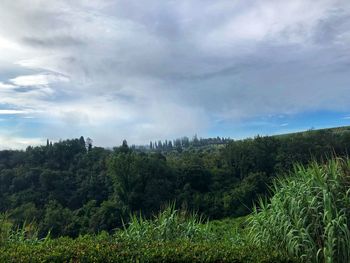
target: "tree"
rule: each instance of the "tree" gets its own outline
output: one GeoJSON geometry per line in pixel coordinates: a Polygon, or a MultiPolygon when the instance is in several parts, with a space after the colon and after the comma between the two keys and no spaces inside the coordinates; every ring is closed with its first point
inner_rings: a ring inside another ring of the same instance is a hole
{"type": "Polygon", "coordinates": [[[86,140],[86,147],[88,151],[91,151],[93,144],[93,140],[92,139],[88,137],[86,140]]]}
{"type": "Polygon", "coordinates": [[[120,152],[124,153],[128,153],[130,150],[128,145],[127,140],[124,139],[120,148],[119,149],[120,152]]]}
{"type": "Polygon", "coordinates": [[[73,233],[71,233],[70,224],[72,223],[73,215],[71,211],[67,208],[63,208],[61,204],[56,201],[50,201],[45,208],[45,214],[42,222],[41,223],[41,236],[45,236],[49,232],[53,237],[57,237],[60,235],[69,235],[73,233]]]}
{"type": "Polygon", "coordinates": [[[109,174],[112,180],[114,188],[115,197],[123,204],[124,208],[129,210],[129,211],[133,210],[131,197],[132,198],[133,187],[135,186],[136,177],[134,167],[134,163],[136,157],[134,153],[128,151],[127,145],[124,144],[124,148],[123,146],[120,147],[120,151],[115,153],[109,160],[108,166],[109,174]]]}
{"type": "Polygon", "coordinates": [[[199,146],[200,143],[198,138],[196,133],[193,138],[193,145],[195,146],[199,146]]]}

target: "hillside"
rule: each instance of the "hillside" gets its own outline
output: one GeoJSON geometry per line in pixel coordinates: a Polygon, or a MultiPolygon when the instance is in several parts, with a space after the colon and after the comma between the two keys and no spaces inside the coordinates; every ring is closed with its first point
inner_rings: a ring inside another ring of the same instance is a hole
{"type": "Polygon", "coordinates": [[[349,246],[350,238],[349,221],[349,204],[348,197],[349,189],[350,159],[331,159],[325,164],[318,164],[314,162],[307,166],[298,165],[289,177],[274,180],[271,199],[261,199],[251,214],[243,218],[219,220],[208,222],[197,214],[175,208],[175,204],[170,205],[151,219],[147,219],[141,215],[133,215],[124,227],[109,234],[103,232],[97,235],[84,235],[74,239],[66,237],[52,239],[49,234],[41,240],[38,236],[38,227],[33,223],[24,223],[20,228],[13,228],[12,223],[6,215],[0,216],[0,262],[7,262],[238,262],[242,263],[265,262],[283,263],[302,262],[332,262],[336,263],[349,262],[350,257],[349,246]]]}
{"type": "MultiPolygon", "coordinates": [[[[164,154],[170,153],[174,153],[189,150],[213,150],[222,148],[226,145],[231,142],[238,141],[242,141],[248,139],[235,140],[231,138],[215,137],[217,138],[198,138],[195,134],[192,138],[184,137],[173,140],[158,141],[150,142],[153,147],[141,145],[133,145],[132,147],[134,150],[146,152],[160,152],[164,154]]],[[[336,134],[350,132],[350,126],[343,126],[339,127],[318,129],[311,129],[304,131],[289,133],[273,135],[269,136],[272,137],[278,138],[298,135],[303,135],[303,134],[307,136],[313,133],[317,133],[321,132],[332,133],[336,134]]]]}
{"type": "Polygon", "coordinates": [[[148,218],[170,202],[175,202],[177,207],[199,212],[208,218],[213,219],[242,216],[250,213],[257,196],[268,194],[268,187],[275,177],[289,172],[295,163],[307,164],[312,160],[322,161],[333,155],[344,156],[350,151],[350,139],[349,126],[331,129],[315,130],[285,135],[252,138],[236,141],[231,141],[224,145],[214,146],[189,147],[182,151],[156,152],[140,152],[128,147],[126,142],[112,151],[97,147],[86,149],[84,138],[63,141],[38,147],[29,147],[24,151],[0,151],[0,213],[8,213],[15,226],[27,221],[37,222],[40,236],[45,236],[50,229],[52,236],[68,235],[73,237],[87,233],[95,233],[103,230],[109,231],[122,226],[122,219],[127,222],[130,214],[140,212],[148,218]]]}

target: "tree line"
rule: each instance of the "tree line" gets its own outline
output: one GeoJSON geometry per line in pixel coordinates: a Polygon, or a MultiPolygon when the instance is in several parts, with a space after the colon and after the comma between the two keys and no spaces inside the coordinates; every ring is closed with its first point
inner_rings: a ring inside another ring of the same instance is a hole
{"type": "Polygon", "coordinates": [[[175,202],[176,206],[199,212],[211,219],[242,216],[251,212],[252,206],[259,195],[269,195],[269,185],[274,177],[288,174],[295,163],[306,164],[312,160],[321,161],[333,155],[342,156],[347,155],[350,149],[350,128],[318,130],[280,136],[267,136],[227,142],[221,147],[212,146],[204,147],[189,147],[181,151],[140,151],[128,146],[126,141],[111,150],[99,147],[94,147],[83,138],[67,140],[54,143],[48,142],[46,146],[29,147],[24,151],[14,151],[8,150],[0,151],[0,213],[7,213],[14,223],[19,225],[26,221],[36,223],[43,237],[49,230],[52,236],[68,235],[73,237],[86,233],[95,233],[103,230],[110,231],[123,225],[132,213],[140,213],[148,218],[167,204],[175,202]]]}
{"type": "MultiPolygon", "coordinates": [[[[172,140],[166,140],[150,141],[148,149],[151,150],[172,151],[171,150],[183,151],[181,150],[192,147],[199,147],[215,145],[222,145],[232,141],[230,138],[219,137],[213,138],[200,138],[199,139],[197,135],[194,135],[192,139],[186,136],[172,140]]],[[[148,148],[143,148],[146,149],[148,148]]]]}

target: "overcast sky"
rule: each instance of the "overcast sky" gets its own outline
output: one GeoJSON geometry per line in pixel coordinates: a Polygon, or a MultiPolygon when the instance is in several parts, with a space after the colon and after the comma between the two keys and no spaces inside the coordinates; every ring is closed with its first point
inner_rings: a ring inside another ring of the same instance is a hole
{"type": "Polygon", "coordinates": [[[48,0],[0,0],[0,148],[23,148],[30,144],[45,142],[47,138],[54,140],[78,137],[82,135],[93,138],[96,145],[105,146],[119,145],[122,139],[128,139],[129,143],[142,144],[155,139],[171,139],[185,135],[242,137],[260,134],[273,134],[294,131],[313,127],[318,128],[350,124],[350,0],[282,0],[278,1],[220,0],[144,0],[101,0],[97,1],[69,0],[52,1],[48,0]]]}

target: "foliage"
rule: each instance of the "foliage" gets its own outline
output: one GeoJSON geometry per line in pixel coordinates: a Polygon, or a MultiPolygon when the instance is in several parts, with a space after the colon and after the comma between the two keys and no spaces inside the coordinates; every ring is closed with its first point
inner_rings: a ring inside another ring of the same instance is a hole
{"type": "Polygon", "coordinates": [[[292,262],[275,251],[267,254],[264,250],[246,243],[237,243],[225,238],[231,233],[232,224],[241,226],[242,220],[237,221],[227,220],[222,223],[218,221],[211,225],[207,223],[203,224],[203,220],[196,215],[187,215],[174,209],[174,206],[170,206],[152,220],[134,218],[126,230],[121,230],[114,235],[110,235],[104,232],[98,235],[84,235],[75,239],[64,237],[56,239],[47,238],[36,242],[27,242],[27,238],[17,241],[10,239],[0,247],[0,262],[234,262],[241,263],[266,262],[285,263],[292,262]],[[226,233],[225,237],[219,235],[226,233]]]}
{"type": "Polygon", "coordinates": [[[8,215],[6,214],[0,214],[0,245],[4,244],[6,242],[10,239],[12,227],[13,227],[12,223],[8,220],[8,215]]]}
{"type": "Polygon", "coordinates": [[[219,220],[208,221],[210,236],[212,241],[219,243],[228,243],[235,247],[240,246],[245,247],[243,246],[248,246],[251,244],[249,236],[249,229],[248,224],[250,215],[242,217],[236,218],[227,218],[219,220]]]}
{"type": "Polygon", "coordinates": [[[111,150],[92,146],[91,142],[85,142],[84,138],[66,140],[54,143],[48,141],[47,146],[29,147],[24,151],[0,151],[0,213],[8,212],[13,225],[21,227],[24,222],[37,222],[40,239],[50,230],[53,237],[65,235],[73,237],[104,231],[112,232],[116,228],[123,228],[122,217],[127,224],[129,214],[142,214],[144,218],[149,219],[169,202],[176,202],[176,209],[185,209],[189,211],[197,211],[212,220],[230,217],[239,217],[249,214],[259,195],[269,195],[268,187],[277,175],[290,170],[295,162],[307,165],[314,157],[318,162],[334,153],[344,157],[350,150],[350,135],[349,126],[341,129],[332,129],[270,137],[265,136],[236,141],[219,138],[210,139],[186,138],[158,143],[156,149],[148,150],[129,146],[125,140],[122,145],[111,150]]]}
{"type": "Polygon", "coordinates": [[[49,238],[50,233],[48,232],[45,238],[41,240],[39,240],[38,235],[38,227],[34,223],[30,223],[24,222],[21,226],[17,226],[13,224],[9,218],[8,214],[0,214],[0,246],[4,246],[10,244],[34,244],[39,242],[39,241],[43,241],[49,238]]]}
{"type": "Polygon", "coordinates": [[[272,190],[274,195],[269,202],[261,200],[251,220],[251,236],[254,244],[264,247],[271,246],[273,250],[280,250],[305,262],[324,262],[331,263],[350,262],[350,216],[350,160],[335,159],[330,161],[325,165],[313,163],[306,168],[300,165],[296,165],[293,175],[283,179],[276,180],[272,190]]]}
{"type": "Polygon", "coordinates": [[[0,247],[0,262],[85,262],[150,262],[217,262],[256,263],[286,263],[291,261],[282,257],[276,252],[267,254],[253,246],[237,247],[222,243],[179,241],[142,243],[136,247],[134,243],[113,243],[108,238],[88,236],[83,236],[76,239],[66,238],[61,238],[43,243],[32,245],[14,244],[4,247],[0,247]]]}
{"type": "Polygon", "coordinates": [[[130,242],[151,242],[155,241],[160,242],[164,242],[180,240],[187,240],[191,241],[196,240],[210,240],[211,236],[208,227],[209,227],[208,223],[204,223],[203,218],[195,214],[190,214],[185,211],[180,211],[175,209],[175,204],[168,206],[151,220],[145,220],[140,214],[139,216],[135,215],[131,216],[131,219],[127,226],[125,225],[123,231],[119,231],[116,236],[120,240],[130,242]]]}

